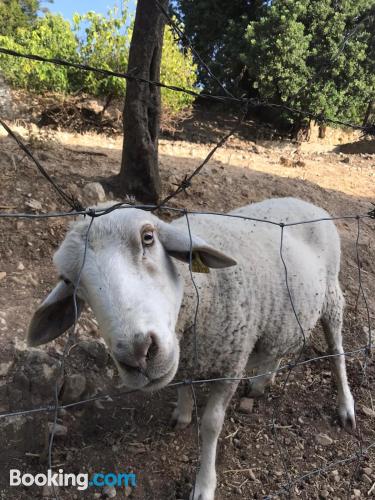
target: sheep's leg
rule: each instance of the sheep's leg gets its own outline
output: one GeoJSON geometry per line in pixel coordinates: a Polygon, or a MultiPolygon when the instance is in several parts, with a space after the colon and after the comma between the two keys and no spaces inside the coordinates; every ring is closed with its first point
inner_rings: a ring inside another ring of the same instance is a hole
{"type": "Polygon", "coordinates": [[[182,429],[186,427],[191,423],[193,406],[193,401],[191,387],[189,386],[182,386],[178,388],[178,397],[177,406],[173,412],[172,416],[171,421],[172,426],[177,429],[182,429]]]}
{"type": "Polygon", "coordinates": [[[221,431],[224,419],[226,408],[234,393],[237,387],[238,383],[232,383],[218,382],[213,384],[207,404],[202,418],[201,427],[201,435],[202,443],[200,468],[196,478],[195,487],[191,493],[190,500],[213,500],[216,486],[216,472],[215,467],[217,443],[219,435],[221,431]]]}
{"type": "Polygon", "coordinates": [[[338,411],[343,427],[350,431],[354,430],[356,426],[355,415],[354,400],[350,390],[347,378],[344,352],[342,344],[342,328],[344,299],[338,282],[334,288],[328,290],[326,306],[322,316],[323,329],[330,353],[337,355],[331,359],[331,366],[332,372],[336,381],[338,392],[338,411]]]}
{"type": "MultiPolygon", "coordinates": [[[[273,357],[264,357],[260,362],[256,362],[256,374],[257,378],[253,378],[248,384],[248,387],[246,392],[246,396],[253,398],[258,398],[264,395],[265,389],[269,386],[273,384],[275,377],[275,373],[267,373],[270,372],[275,372],[278,368],[282,359],[276,359],[273,357]]],[[[251,358],[248,363],[248,367],[252,365],[251,358]]]]}

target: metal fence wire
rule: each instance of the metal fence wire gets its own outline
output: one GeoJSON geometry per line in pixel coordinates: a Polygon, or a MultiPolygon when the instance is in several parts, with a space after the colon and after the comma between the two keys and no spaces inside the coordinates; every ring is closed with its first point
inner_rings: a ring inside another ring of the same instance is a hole
{"type": "MultiPolygon", "coordinates": [[[[285,284],[294,316],[299,328],[302,341],[302,347],[293,360],[274,370],[252,376],[199,379],[194,378],[171,382],[167,387],[189,386],[192,392],[194,413],[196,419],[197,447],[199,453],[200,442],[197,401],[194,387],[221,381],[249,381],[268,375],[284,372],[285,376],[279,397],[273,399],[273,406],[271,427],[274,439],[284,470],[284,479],[279,489],[266,495],[264,499],[283,497],[292,498],[293,488],[315,476],[325,473],[338,466],[350,463],[354,464],[347,496],[351,498],[351,490],[360,465],[375,446],[375,442],[371,443],[365,442],[359,429],[356,435],[358,446],[354,452],[345,458],[329,462],[324,466],[297,476],[290,476],[290,455],[279,434],[278,420],[290,375],[299,367],[321,360],[331,359],[338,356],[352,357],[359,354],[363,356],[363,380],[366,379],[368,366],[374,347],[372,341],[372,330],[369,306],[362,280],[360,249],[361,222],[365,219],[375,220],[375,206],[366,213],[329,217],[313,220],[285,223],[211,211],[196,211],[168,206],[168,202],[190,187],[192,180],[203,168],[215,153],[238,129],[243,122],[250,107],[260,104],[273,108],[281,108],[291,113],[313,119],[320,123],[333,123],[359,130],[365,134],[375,134],[375,125],[360,126],[352,124],[266,101],[236,97],[224,87],[204,62],[173,18],[162,6],[159,1],[155,0],[157,5],[182,43],[187,44],[209,76],[214,79],[225,95],[211,95],[140,78],[133,74],[114,72],[58,59],[47,58],[34,54],[24,54],[0,47],[0,53],[15,57],[22,57],[42,62],[74,67],[82,70],[95,72],[105,77],[114,76],[158,86],[179,92],[184,92],[200,98],[224,102],[231,102],[241,105],[241,111],[235,125],[211,150],[207,156],[193,172],[186,175],[177,188],[158,205],[153,205],[116,203],[106,208],[86,208],[76,199],[59,186],[20,138],[15,134],[4,120],[0,119],[0,123],[23,151],[34,163],[41,174],[49,182],[65,203],[69,205],[72,210],[37,214],[0,212],[0,218],[33,219],[84,216],[91,218],[86,234],[83,258],[73,294],[75,313],[74,325],[71,329],[60,362],[60,375],[57,379],[53,396],[53,404],[16,411],[0,413],[0,419],[29,415],[45,412],[53,414],[53,420],[48,449],[48,468],[52,469],[54,440],[59,411],[84,405],[96,401],[122,398],[140,390],[129,390],[118,393],[106,393],[67,404],[59,404],[59,380],[64,379],[65,365],[69,355],[69,339],[76,329],[78,317],[77,298],[77,291],[85,263],[91,230],[96,218],[104,216],[115,210],[122,210],[131,207],[152,211],[156,210],[171,211],[185,217],[190,239],[190,274],[196,295],[196,305],[191,327],[194,336],[195,354],[194,364],[197,364],[197,320],[199,316],[199,290],[195,284],[192,266],[192,237],[190,231],[189,214],[208,214],[220,217],[229,217],[278,226],[280,230],[280,243],[279,247],[280,263],[284,272],[285,284]],[[326,354],[303,360],[306,344],[306,335],[297,313],[289,286],[289,271],[283,253],[285,234],[291,226],[303,224],[323,223],[329,220],[346,220],[356,224],[356,233],[355,248],[358,271],[358,290],[356,300],[357,307],[360,297],[364,303],[368,333],[367,343],[356,349],[336,354],[326,354]]],[[[340,50],[343,50],[349,38],[358,30],[357,26],[346,37],[340,50]]],[[[358,23],[363,22],[367,17],[358,18],[358,23]]],[[[58,499],[58,493],[54,489],[54,497],[58,499]]],[[[368,16],[375,14],[371,10],[368,16]]],[[[375,483],[369,491],[374,490],[375,483]]]]}

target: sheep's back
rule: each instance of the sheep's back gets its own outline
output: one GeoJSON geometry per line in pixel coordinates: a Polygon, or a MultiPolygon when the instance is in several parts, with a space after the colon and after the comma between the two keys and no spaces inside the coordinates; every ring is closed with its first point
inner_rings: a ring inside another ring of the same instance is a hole
{"type": "MultiPolygon", "coordinates": [[[[210,274],[193,274],[199,290],[200,300],[197,329],[198,360],[198,376],[238,375],[242,370],[250,353],[255,346],[276,356],[283,355],[298,348],[301,344],[303,336],[292,307],[291,298],[304,333],[307,337],[321,315],[328,283],[337,278],[340,252],[337,231],[331,221],[284,227],[282,253],[284,264],[280,256],[281,227],[267,223],[212,215],[190,215],[189,219],[192,232],[237,260],[237,266],[220,270],[211,270],[210,274]]],[[[312,220],[330,217],[324,210],[302,201],[293,199],[268,200],[236,210],[230,213],[246,217],[287,223],[299,220],[312,220]]],[[[196,296],[186,269],[181,266],[187,285],[182,314],[184,328],[192,324],[196,305],[196,296]]],[[[194,340],[191,329],[181,342],[181,354],[182,366],[193,368],[194,340]]]]}

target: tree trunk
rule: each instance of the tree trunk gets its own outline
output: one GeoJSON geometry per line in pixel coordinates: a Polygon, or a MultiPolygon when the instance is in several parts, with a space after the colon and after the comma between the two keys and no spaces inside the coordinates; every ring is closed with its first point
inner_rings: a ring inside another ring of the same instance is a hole
{"type": "MultiPolygon", "coordinates": [[[[123,152],[119,182],[119,190],[122,195],[126,194],[135,196],[137,200],[147,203],[158,203],[161,187],[158,164],[158,142],[161,106],[160,88],[153,85],[127,80],[123,122],[124,132],[123,152]]],[[[164,29],[164,17],[153,0],[138,0],[133,34],[129,53],[128,72],[148,80],[159,81],[164,29]]],[[[161,4],[166,8],[168,7],[168,0],[161,0],[161,4]]]]}
{"type": "Polygon", "coordinates": [[[374,100],[370,100],[368,104],[363,122],[362,126],[367,126],[371,115],[372,115],[373,108],[374,104],[374,100]]]}

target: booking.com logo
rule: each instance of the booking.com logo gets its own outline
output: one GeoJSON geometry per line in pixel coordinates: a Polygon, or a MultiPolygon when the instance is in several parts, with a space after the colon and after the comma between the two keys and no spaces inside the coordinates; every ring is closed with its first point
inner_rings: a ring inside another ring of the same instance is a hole
{"type": "Polygon", "coordinates": [[[30,473],[23,473],[18,469],[10,469],[10,486],[24,486],[28,487],[33,485],[40,486],[52,486],[61,487],[72,486],[81,491],[88,489],[88,487],[103,487],[105,486],[122,487],[136,486],[137,482],[136,474],[132,473],[94,473],[89,480],[88,473],[80,473],[76,474],[70,473],[64,473],[63,469],[59,469],[58,472],[54,472],[50,469],[45,473],[32,474],[30,473]]]}

